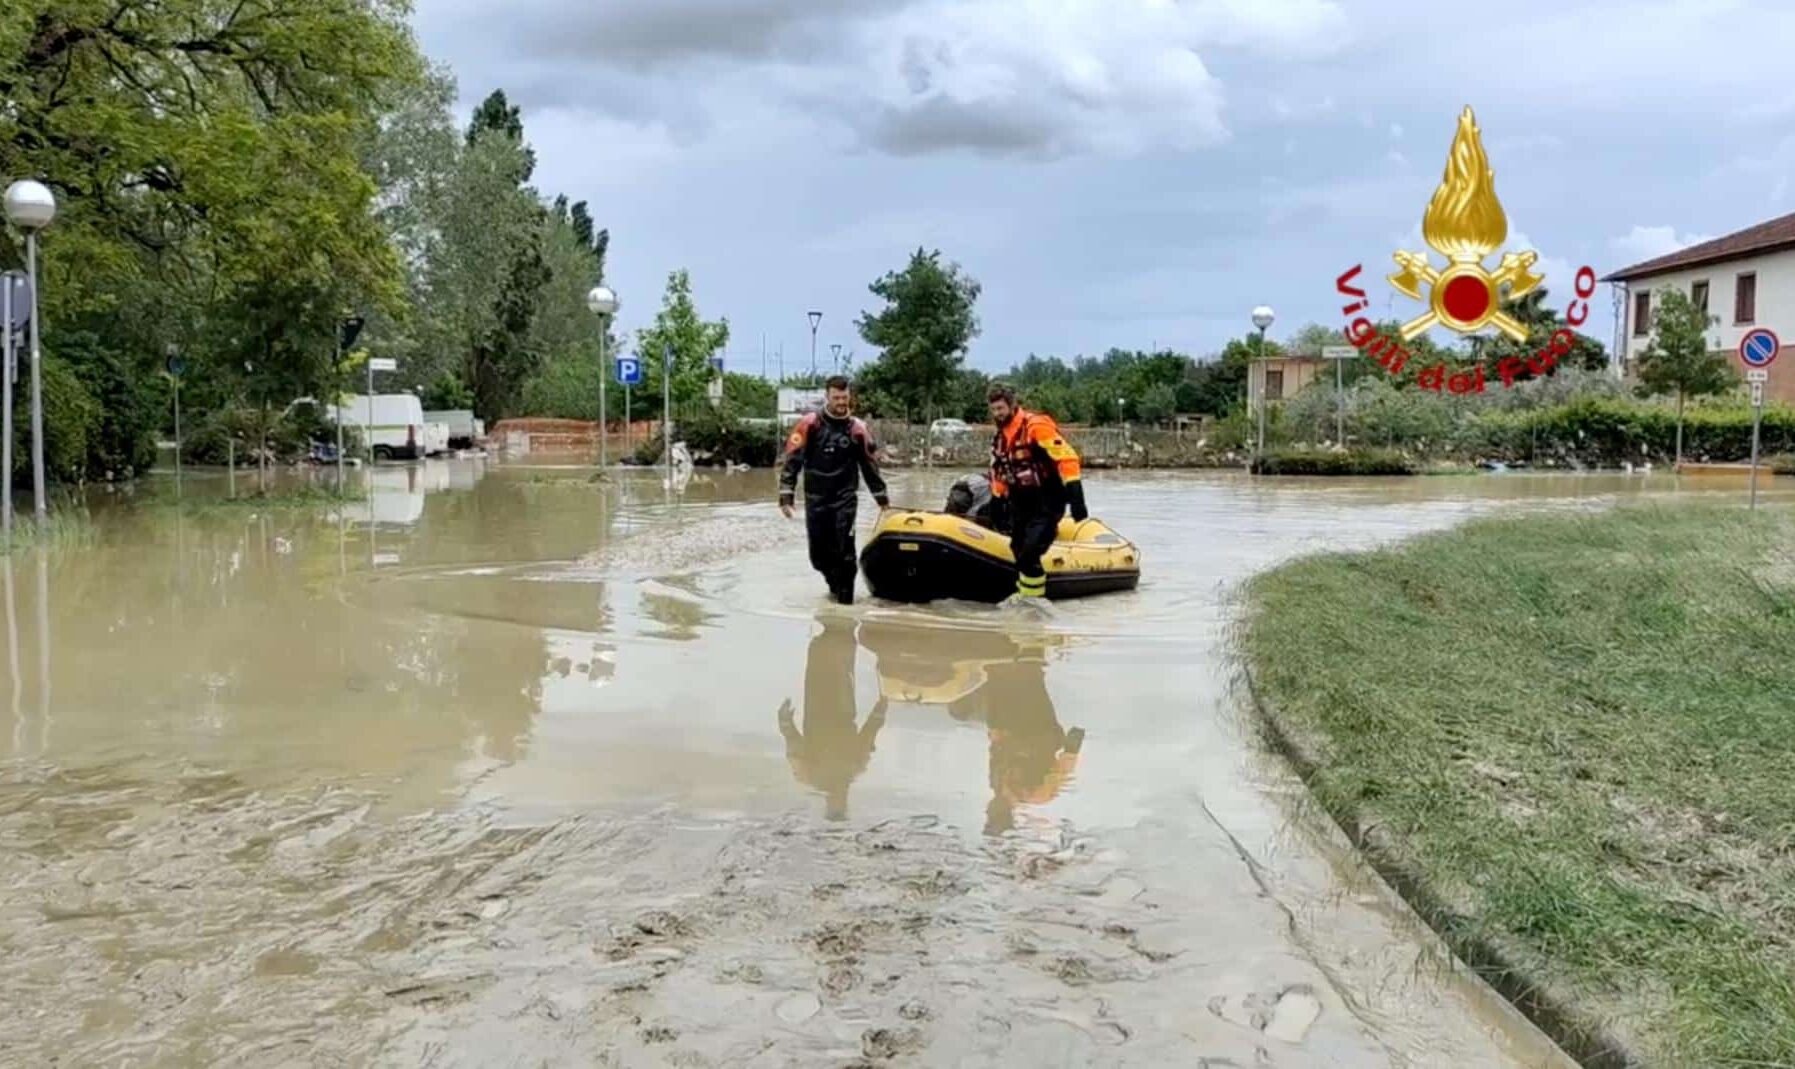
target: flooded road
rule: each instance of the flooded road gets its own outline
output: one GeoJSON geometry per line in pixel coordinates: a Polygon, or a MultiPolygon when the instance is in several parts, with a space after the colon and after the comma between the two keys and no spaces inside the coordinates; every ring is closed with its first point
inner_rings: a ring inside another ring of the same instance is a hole
{"type": "MultiPolygon", "coordinates": [[[[375,470],[371,501],[328,513],[242,506],[98,505],[96,546],[15,556],[0,566],[8,643],[0,741],[0,1064],[857,1065],[1553,1066],[1570,1064],[1503,1003],[1454,967],[1432,938],[1355,860],[1243,717],[1226,643],[1232,589],[1250,573],[1301,552],[1370,545],[1502,507],[1580,507],[1673,489],[1667,477],[1537,476],[1258,484],[1237,475],[1093,474],[1092,511],[1142,548],[1139,591],[1058,605],[1044,619],[971,605],[832,607],[806,562],[802,525],[777,515],[771,472],[701,475],[676,493],[654,473],[465,460],[375,470]]],[[[897,503],[937,508],[954,474],[908,471],[892,480],[897,503]]],[[[188,496],[222,493],[222,481],[188,475],[188,496]]]]}

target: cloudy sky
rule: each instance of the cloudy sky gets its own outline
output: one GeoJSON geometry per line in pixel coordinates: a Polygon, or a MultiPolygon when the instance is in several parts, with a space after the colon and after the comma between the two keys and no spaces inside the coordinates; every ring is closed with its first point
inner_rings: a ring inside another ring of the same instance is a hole
{"type": "MultiPolygon", "coordinates": [[[[973,365],[1001,370],[1031,353],[1065,355],[1157,345],[1205,355],[1246,330],[1255,303],[1275,307],[1278,337],[1309,321],[1339,323],[1333,279],[1363,262],[1383,311],[1405,317],[1418,309],[1382,285],[1396,247],[1422,251],[1420,217],[1440,177],[1460,109],[1474,107],[1509,220],[1510,248],[1536,248],[1560,308],[1580,263],[1604,272],[1795,209],[1795,83],[1782,75],[1795,33],[1795,4],[1784,0],[1512,0],[1488,23],[1462,22],[1478,6],[1389,0],[591,0],[418,0],[415,21],[424,49],[457,73],[464,112],[496,86],[522,105],[543,191],[587,200],[612,235],[610,281],[622,296],[626,329],[651,319],[670,269],[689,268],[702,312],[731,320],[731,369],[758,373],[763,335],[791,370],[809,362],[808,309],[822,310],[821,355],[836,341],[869,357],[851,322],[875,303],[865,286],[920,245],[939,249],[984,284],[973,365]]],[[[1592,333],[1612,336],[1606,286],[1592,333]]]]}

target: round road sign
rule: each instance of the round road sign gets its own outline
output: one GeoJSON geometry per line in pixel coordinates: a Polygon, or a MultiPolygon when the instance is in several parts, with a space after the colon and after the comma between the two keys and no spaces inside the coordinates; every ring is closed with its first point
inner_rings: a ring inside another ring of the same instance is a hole
{"type": "Polygon", "coordinates": [[[1747,366],[1757,368],[1768,367],[1776,358],[1780,350],[1780,341],[1774,332],[1766,328],[1756,328],[1746,333],[1740,342],[1739,351],[1742,360],[1747,366]]]}

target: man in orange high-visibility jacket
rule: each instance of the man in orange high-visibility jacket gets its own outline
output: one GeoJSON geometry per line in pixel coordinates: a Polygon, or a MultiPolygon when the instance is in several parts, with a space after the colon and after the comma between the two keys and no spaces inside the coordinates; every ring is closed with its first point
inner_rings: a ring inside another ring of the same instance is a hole
{"type": "Polygon", "coordinates": [[[1018,407],[1014,390],[1003,383],[993,383],[988,392],[989,409],[996,428],[992,451],[991,489],[998,522],[1006,520],[1018,573],[1017,596],[1025,598],[1044,597],[1047,587],[1041,560],[1056,538],[1059,522],[1069,506],[1075,522],[1088,519],[1079,458],[1050,416],[1018,407]]]}

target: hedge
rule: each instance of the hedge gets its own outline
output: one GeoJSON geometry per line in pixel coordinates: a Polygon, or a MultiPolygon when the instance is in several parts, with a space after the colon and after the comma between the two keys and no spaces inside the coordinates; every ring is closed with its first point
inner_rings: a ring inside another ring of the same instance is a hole
{"type": "Polygon", "coordinates": [[[1410,475],[1417,472],[1416,464],[1397,450],[1366,448],[1339,451],[1307,447],[1281,447],[1270,450],[1251,466],[1256,474],[1299,476],[1410,475]]]}

